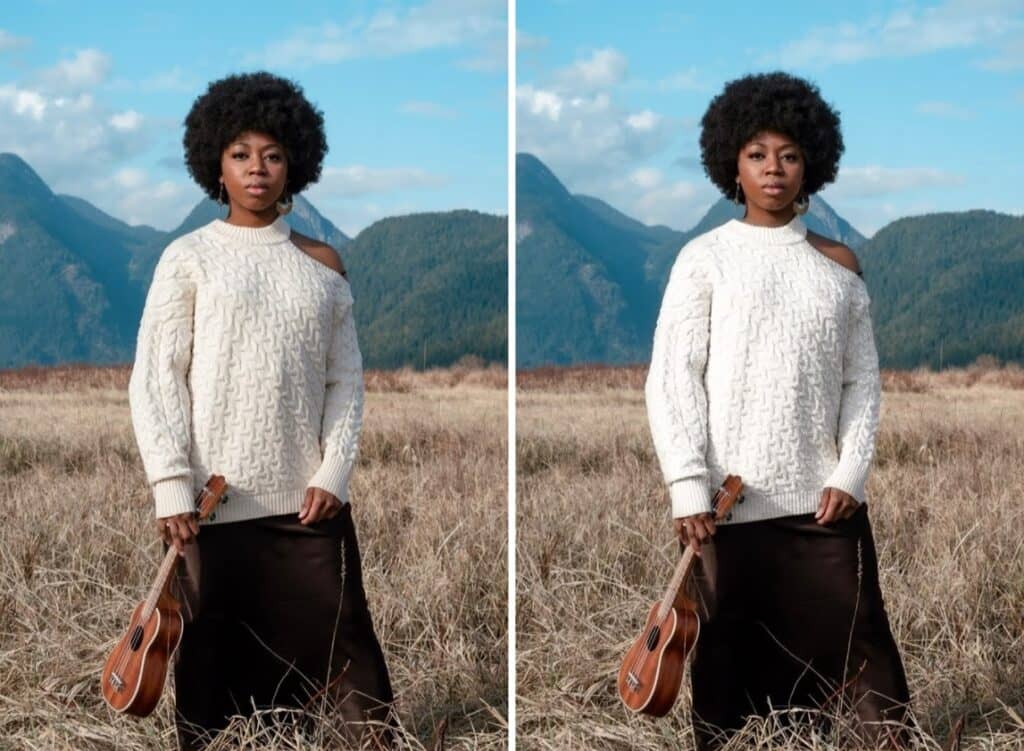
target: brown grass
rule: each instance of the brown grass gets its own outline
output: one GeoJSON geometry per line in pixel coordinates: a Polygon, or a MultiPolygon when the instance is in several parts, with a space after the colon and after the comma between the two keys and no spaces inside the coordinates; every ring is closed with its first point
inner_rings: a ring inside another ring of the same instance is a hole
{"type": "MultiPolygon", "coordinates": [[[[113,715],[99,697],[98,675],[104,658],[123,630],[132,605],[144,596],[161,552],[153,534],[151,502],[131,429],[126,393],[127,369],[62,368],[0,373],[0,485],[5,507],[0,546],[0,749],[165,749],[174,747],[170,685],[153,717],[140,721],[113,715]]],[[[371,609],[391,672],[402,724],[399,749],[426,749],[441,718],[449,717],[448,749],[506,748],[506,391],[493,387],[504,375],[485,370],[480,375],[404,374],[404,387],[390,392],[379,382],[368,396],[363,444],[351,491],[371,609]]],[[[344,748],[328,721],[321,724],[319,738],[298,738],[295,731],[268,731],[258,719],[234,725],[216,748],[307,749],[344,748]]]]}
{"type": "MultiPolygon", "coordinates": [[[[691,749],[687,686],[670,716],[658,721],[629,716],[616,697],[615,676],[620,661],[672,571],[674,553],[667,499],[650,439],[644,405],[642,369],[576,369],[520,373],[517,418],[517,742],[520,749],[691,749]]],[[[1024,749],[1024,502],[1024,432],[1024,394],[1017,382],[1017,367],[973,375],[965,371],[909,376],[914,387],[885,390],[876,464],[869,483],[871,517],[880,556],[882,585],[895,635],[903,655],[913,697],[913,711],[921,729],[914,749],[937,751],[959,714],[967,714],[963,749],[1024,749]]],[[[780,715],[749,725],[730,749],[815,749],[835,751],[861,747],[843,716],[832,733],[812,735],[807,724],[786,728],[780,715]]]]}
{"type": "MultiPolygon", "coordinates": [[[[973,364],[964,368],[951,368],[936,372],[923,368],[911,371],[882,370],[882,383],[884,391],[922,393],[935,389],[991,386],[1019,390],[1024,389],[1024,367],[1015,363],[1000,364],[998,360],[989,356],[982,356],[973,364]]],[[[582,365],[569,367],[542,367],[517,372],[517,390],[522,391],[540,391],[568,393],[584,390],[642,389],[647,373],[647,365],[610,366],[606,365],[582,365]]]]}

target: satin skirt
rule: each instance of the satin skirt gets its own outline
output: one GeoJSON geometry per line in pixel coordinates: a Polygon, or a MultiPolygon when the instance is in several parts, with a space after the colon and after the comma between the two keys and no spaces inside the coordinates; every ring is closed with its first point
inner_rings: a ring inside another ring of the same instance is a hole
{"type": "Polygon", "coordinates": [[[698,750],[719,748],[752,715],[764,716],[774,709],[801,707],[854,714],[862,735],[874,742],[891,739],[897,747],[906,740],[893,723],[905,723],[909,694],[904,669],[887,618],[878,578],[878,563],[866,505],[862,504],[851,517],[828,526],[817,525],[812,514],[718,527],[712,544],[703,546],[691,593],[706,615],[691,667],[694,725],[698,750]]]}
{"type": "Polygon", "coordinates": [[[202,749],[234,715],[250,716],[255,710],[276,707],[302,708],[313,699],[312,710],[340,715],[352,740],[374,732],[386,743],[393,694],[382,650],[376,637],[363,588],[360,555],[350,507],[347,503],[335,518],[304,527],[292,514],[203,527],[172,582],[172,590],[181,603],[186,625],[175,663],[176,728],[181,749],[202,749]]]}

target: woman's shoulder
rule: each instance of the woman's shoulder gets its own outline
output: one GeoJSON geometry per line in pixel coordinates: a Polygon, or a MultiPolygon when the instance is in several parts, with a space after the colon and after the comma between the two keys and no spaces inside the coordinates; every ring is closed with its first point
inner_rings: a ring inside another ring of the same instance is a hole
{"type": "Polygon", "coordinates": [[[843,244],[812,232],[808,230],[806,237],[808,243],[819,252],[848,270],[861,277],[862,271],[859,262],[855,254],[850,248],[843,244]]]}
{"type": "Polygon", "coordinates": [[[291,242],[302,251],[317,261],[331,269],[347,279],[347,272],[338,252],[330,245],[301,234],[293,230],[291,234],[291,242]]]}

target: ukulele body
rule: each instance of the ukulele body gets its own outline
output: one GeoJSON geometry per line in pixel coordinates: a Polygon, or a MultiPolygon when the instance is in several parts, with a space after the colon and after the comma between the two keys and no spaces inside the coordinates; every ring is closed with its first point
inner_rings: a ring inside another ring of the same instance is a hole
{"type": "Polygon", "coordinates": [[[102,672],[102,689],[104,698],[114,710],[140,717],[149,716],[158,702],[166,680],[168,664],[180,642],[184,626],[178,603],[166,592],[161,595],[156,607],[146,622],[139,623],[146,602],[140,602],[134,610],[127,631],[108,658],[102,672]]]}
{"type": "Polygon", "coordinates": [[[688,655],[699,638],[700,620],[693,609],[672,607],[667,615],[659,624],[658,617],[660,602],[655,602],[650,611],[644,630],[627,653],[618,675],[618,691],[623,702],[631,711],[662,718],[672,708],[678,695],[688,655]]]}

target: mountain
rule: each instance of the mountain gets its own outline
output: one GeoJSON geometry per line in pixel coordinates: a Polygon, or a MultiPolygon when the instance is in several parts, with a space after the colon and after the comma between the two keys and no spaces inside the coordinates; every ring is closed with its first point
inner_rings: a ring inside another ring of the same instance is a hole
{"type": "Polygon", "coordinates": [[[65,200],[54,194],[24,160],[10,154],[0,154],[0,268],[4,269],[0,289],[0,367],[29,362],[48,364],[66,361],[112,362],[133,346],[144,294],[131,269],[139,243],[129,238],[122,229],[107,222],[93,222],[65,200]]]}
{"type": "Polygon", "coordinates": [[[470,353],[488,360],[503,362],[507,359],[507,219],[464,209],[445,213],[427,213],[382,219],[364,230],[342,251],[356,301],[355,310],[357,329],[364,357],[369,367],[390,368],[410,363],[418,367],[449,364],[470,353]]]}
{"type": "MultiPolygon", "coordinates": [[[[669,227],[644,225],[594,196],[573,195],[537,157],[523,153],[517,155],[517,357],[519,367],[587,362],[624,363],[648,360],[657,312],[670,268],[681,248],[694,237],[742,215],[742,208],[723,198],[711,207],[694,229],[684,232],[669,227]]],[[[804,220],[810,230],[844,242],[857,249],[865,239],[816,195],[804,220]]]]}
{"type": "Polygon", "coordinates": [[[936,368],[969,364],[985,353],[1006,361],[1024,362],[1024,218],[979,210],[899,219],[880,229],[858,253],[872,298],[874,323],[880,358],[886,367],[908,368],[924,364],[936,368]]]}
{"type": "MultiPolygon", "coordinates": [[[[517,350],[519,367],[589,362],[620,363],[648,361],[657,309],[673,260],[688,240],[742,215],[742,208],[723,198],[713,205],[693,228],[682,233],[669,227],[644,225],[598,199],[571,194],[545,165],[528,153],[517,156],[517,254],[517,350]]],[[[984,353],[1009,361],[1024,361],[1024,218],[983,211],[937,214],[896,220],[867,240],[820,197],[814,196],[804,221],[809,230],[842,242],[857,252],[873,302],[872,315],[881,363],[886,368],[937,367],[968,364],[984,353]]]]}
{"type": "Polygon", "coordinates": [[[596,199],[574,197],[539,159],[527,154],[519,154],[516,161],[517,203],[517,360],[520,367],[590,361],[623,362],[640,359],[647,345],[648,329],[656,312],[659,283],[654,272],[667,244],[676,245],[679,237],[640,225],[596,199]]]}
{"type": "MultiPolygon", "coordinates": [[[[207,198],[200,201],[180,225],[170,232],[122,223],[81,198],[54,194],[26,162],[12,154],[0,154],[0,355],[0,368],[79,362],[105,364],[132,361],[146,291],[161,253],[172,240],[223,216],[225,209],[207,198]]],[[[504,360],[506,286],[505,218],[468,212],[413,215],[382,220],[351,240],[300,195],[286,221],[298,232],[331,244],[340,252],[348,268],[357,300],[356,313],[365,364],[369,367],[447,364],[471,353],[492,360],[504,360]],[[405,336],[395,335],[390,326],[398,326],[405,336]]]]}

